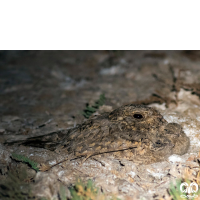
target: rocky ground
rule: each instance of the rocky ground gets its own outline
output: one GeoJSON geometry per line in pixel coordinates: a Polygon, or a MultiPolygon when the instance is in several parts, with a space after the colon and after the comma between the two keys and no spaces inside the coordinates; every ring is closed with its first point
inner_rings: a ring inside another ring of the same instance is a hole
{"type": "MultiPolygon", "coordinates": [[[[37,198],[60,199],[58,192],[62,183],[66,189],[75,183],[77,177],[87,180],[92,179],[97,187],[108,196],[114,195],[121,199],[171,199],[169,192],[170,183],[179,180],[186,180],[200,182],[199,175],[200,121],[200,53],[196,51],[6,51],[0,51],[0,58],[0,167],[1,191],[5,191],[4,184],[9,178],[9,171],[17,172],[22,168],[26,168],[28,176],[24,190],[29,186],[37,198]],[[56,156],[54,152],[39,148],[19,146],[4,146],[5,142],[25,139],[31,136],[39,136],[63,129],[71,128],[86,120],[83,115],[86,105],[93,105],[99,98],[100,94],[105,94],[106,99],[103,105],[97,110],[96,114],[110,111],[124,104],[133,103],[143,104],[156,107],[168,122],[175,122],[181,124],[184,131],[190,139],[191,145],[188,153],[182,156],[172,155],[164,162],[142,166],[135,165],[132,161],[114,159],[105,157],[100,160],[88,159],[80,166],[78,160],[63,163],[46,172],[37,172],[24,163],[11,157],[12,153],[23,155],[37,162],[51,160],[56,156]]],[[[67,191],[69,199],[71,194],[67,191]]]]}

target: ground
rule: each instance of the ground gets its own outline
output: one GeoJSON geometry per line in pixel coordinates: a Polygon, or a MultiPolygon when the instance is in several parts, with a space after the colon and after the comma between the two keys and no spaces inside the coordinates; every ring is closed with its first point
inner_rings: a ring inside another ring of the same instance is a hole
{"type": "Polygon", "coordinates": [[[85,180],[92,179],[96,185],[107,195],[115,195],[122,199],[170,199],[169,189],[170,183],[178,179],[183,179],[187,176],[192,181],[200,181],[198,175],[199,170],[198,156],[200,141],[200,102],[199,98],[200,92],[200,53],[196,51],[0,51],[0,113],[1,117],[0,126],[0,159],[1,179],[5,181],[9,171],[14,168],[26,167],[30,178],[29,183],[36,196],[52,199],[57,198],[57,192],[61,184],[67,188],[75,183],[77,176],[85,180]],[[163,162],[150,165],[139,166],[130,161],[124,160],[118,160],[104,157],[99,160],[88,159],[80,166],[78,161],[66,162],[53,168],[47,172],[36,172],[28,166],[11,158],[11,153],[24,155],[37,162],[48,160],[52,160],[55,156],[54,152],[39,148],[27,147],[8,147],[3,144],[7,141],[13,141],[25,139],[32,136],[38,136],[73,127],[85,120],[83,113],[87,105],[92,106],[99,98],[102,93],[106,99],[103,106],[96,110],[96,114],[111,111],[120,106],[131,103],[144,104],[157,108],[168,122],[175,122],[180,124],[185,132],[190,138],[191,145],[188,153],[182,156],[173,155],[163,162]]]}

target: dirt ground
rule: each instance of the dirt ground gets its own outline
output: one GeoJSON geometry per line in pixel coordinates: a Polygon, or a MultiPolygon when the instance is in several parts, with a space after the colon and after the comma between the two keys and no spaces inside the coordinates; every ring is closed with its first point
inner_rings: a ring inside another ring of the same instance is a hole
{"type": "MultiPolygon", "coordinates": [[[[2,181],[7,182],[9,171],[16,171],[24,166],[28,172],[29,178],[25,185],[29,185],[37,198],[59,199],[58,192],[61,184],[67,188],[75,183],[77,176],[85,180],[92,179],[97,186],[108,196],[114,195],[121,199],[171,199],[169,192],[170,183],[179,179],[199,182],[199,171],[200,123],[200,51],[195,51],[0,51],[0,168],[1,190],[5,190],[2,181]],[[37,172],[22,162],[17,161],[11,158],[11,153],[23,155],[37,162],[51,160],[57,155],[45,149],[20,146],[7,147],[4,143],[8,141],[14,141],[47,134],[60,130],[74,127],[85,120],[83,113],[87,105],[93,105],[99,98],[100,94],[104,94],[106,99],[103,105],[95,113],[109,112],[122,105],[132,103],[143,104],[156,107],[168,122],[175,122],[181,124],[186,134],[190,137],[191,145],[188,153],[182,156],[172,155],[167,161],[146,166],[138,166],[130,161],[102,158],[101,162],[89,159],[80,167],[78,161],[68,162],[53,168],[47,172],[37,172]]],[[[0,195],[0,199],[13,199],[6,193],[4,197],[0,195]]]]}

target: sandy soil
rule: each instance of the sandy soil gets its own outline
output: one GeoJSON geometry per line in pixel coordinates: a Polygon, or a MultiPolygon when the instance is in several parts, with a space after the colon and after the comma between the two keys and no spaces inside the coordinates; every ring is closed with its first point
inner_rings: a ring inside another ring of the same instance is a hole
{"type": "Polygon", "coordinates": [[[84,180],[92,179],[99,188],[107,195],[115,195],[122,199],[170,199],[169,191],[170,183],[186,177],[192,181],[198,181],[200,136],[200,99],[200,53],[196,51],[0,51],[0,165],[0,179],[6,181],[8,172],[13,168],[26,167],[30,178],[30,185],[36,196],[54,199],[59,198],[57,194],[61,183],[67,188],[76,181],[77,176],[84,180]],[[100,162],[89,158],[81,167],[77,161],[63,163],[47,172],[36,172],[25,164],[13,160],[10,156],[13,152],[26,156],[37,162],[51,160],[56,156],[54,152],[39,148],[27,147],[8,147],[2,144],[6,141],[15,141],[34,136],[44,135],[59,130],[73,127],[87,119],[81,114],[87,105],[91,105],[98,99],[101,94],[105,94],[106,100],[103,106],[98,109],[97,114],[112,110],[122,105],[130,103],[139,103],[156,107],[168,122],[175,122],[181,124],[186,134],[190,137],[191,145],[188,153],[182,156],[172,155],[167,161],[146,166],[137,166],[132,161],[102,158],[100,162]]]}

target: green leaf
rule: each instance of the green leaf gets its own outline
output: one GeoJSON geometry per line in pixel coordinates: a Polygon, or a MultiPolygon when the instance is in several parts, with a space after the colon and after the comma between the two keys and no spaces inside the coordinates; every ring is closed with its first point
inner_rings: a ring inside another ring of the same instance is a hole
{"type": "Polygon", "coordinates": [[[103,94],[101,94],[99,98],[94,104],[95,105],[89,106],[87,106],[85,110],[84,109],[84,113],[83,111],[82,114],[85,118],[89,118],[94,112],[96,112],[97,109],[104,104],[105,100],[105,95],[103,94]]]}
{"type": "Polygon", "coordinates": [[[30,165],[34,170],[39,171],[39,168],[36,166],[39,164],[29,159],[28,157],[21,155],[13,153],[11,156],[13,159],[26,163],[30,165]]]}
{"type": "Polygon", "coordinates": [[[92,112],[96,112],[96,109],[92,107],[89,106],[85,109],[88,111],[92,112]]]}

